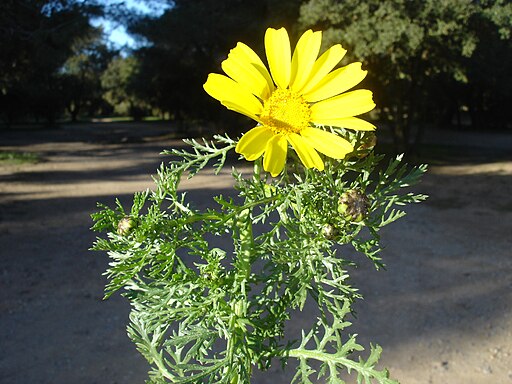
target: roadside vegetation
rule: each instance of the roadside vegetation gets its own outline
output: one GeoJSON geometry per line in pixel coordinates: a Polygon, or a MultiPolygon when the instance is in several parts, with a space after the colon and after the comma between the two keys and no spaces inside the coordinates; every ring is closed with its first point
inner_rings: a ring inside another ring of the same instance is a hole
{"type": "Polygon", "coordinates": [[[37,154],[27,152],[5,151],[0,151],[0,165],[13,165],[30,164],[34,164],[42,160],[37,154]]]}

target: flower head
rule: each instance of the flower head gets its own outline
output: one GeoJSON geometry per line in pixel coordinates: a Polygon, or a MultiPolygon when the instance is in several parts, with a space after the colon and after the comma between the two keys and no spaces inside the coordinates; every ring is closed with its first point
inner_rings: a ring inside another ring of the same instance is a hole
{"type": "Polygon", "coordinates": [[[366,216],[371,205],[370,201],[366,195],[362,192],[358,190],[347,190],[339,199],[338,212],[344,215],[348,219],[355,222],[359,222],[363,220],[366,216]]]}
{"type": "Polygon", "coordinates": [[[335,159],[342,159],[353,150],[352,144],[339,136],[320,127],[324,125],[360,130],[374,130],[375,126],[354,116],[370,111],[375,107],[370,90],[347,91],[362,81],[368,72],[361,69],[361,63],[355,63],[333,70],[347,52],[338,43],[319,56],[322,34],[308,29],[300,38],[292,54],[288,32],[283,28],[277,30],[268,28],[265,35],[265,48],[269,71],[257,54],[243,43],[239,43],[230,52],[227,59],[222,62],[222,68],[226,75],[210,73],[204,87],[207,93],[219,101],[226,107],[254,119],[259,124],[244,134],[237,144],[236,151],[252,162],[263,155],[263,168],[275,177],[283,170],[289,144],[295,150],[303,164],[309,168],[324,169],[324,163],[318,152],[335,159]]]}

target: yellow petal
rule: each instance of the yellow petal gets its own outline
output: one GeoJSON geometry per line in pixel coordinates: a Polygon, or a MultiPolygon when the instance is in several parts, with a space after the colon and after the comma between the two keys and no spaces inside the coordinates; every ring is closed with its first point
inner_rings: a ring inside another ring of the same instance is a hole
{"type": "Polygon", "coordinates": [[[238,83],[226,76],[213,73],[209,75],[207,80],[203,87],[208,94],[227,106],[228,108],[247,115],[258,120],[254,117],[260,113],[261,113],[263,107],[260,101],[253,95],[238,83]],[[246,111],[246,113],[240,111],[246,111]]]}
{"type": "Polygon", "coordinates": [[[272,90],[267,80],[261,71],[261,68],[258,68],[259,63],[254,63],[245,53],[242,48],[239,47],[240,43],[236,47],[231,50],[227,59],[222,62],[221,66],[225,73],[234,80],[248,89],[252,93],[261,99],[265,99],[269,97],[272,90]]]}
{"type": "Polygon", "coordinates": [[[261,99],[266,99],[270,93],[266,81],[256,69],[250,67],[247,63],[241,62],[233,55],[230,54],[227,59],[222,62],[221,67],[226,74],[238,83],[243,86],[253,94],[261,99]]]}
{"type": "Polygon", "coordinates": [[[314,32],[312,30],[308,30],[302,35],[297,44],[293,54],[291,65],[291,71],[290,90],[297,91],[301,89],[309,78],[316,59],[317,59],[321,44],[322,34],[320,31],[314,32]]]}
{"type": "Polygon", "coordinates": [[[273,177],[277,176],[283,169],[286,161],[287,149],[288,144],[285,136],[281,135],[274,135],[267,143],[265,150],[263,164],[265,171],[270,172],[273,177]]]}
{"type": "Polygon", "coordinates": [[[316,102],[320,100],[324,100],[333,96],[338,95],[350,89],[361,82],[366,77],[367,71],[363,71],[361,68],[361,63],[355,62],[336,70],[327,75],[320,83],[307,93],[303,93],[303,97],[309,102],[316,102]]]}
{"type": "Polygon", "coordinates": [[[316,61],[311,71],[310,77],[302,89],[296,91],[302,93],[307,93],[321,81],[341,60],[344,56],[347,51],[343,49],[341,45],[337,44],[330,48],[319,57],[316,61]]]}
{"type": "Polygon", "coordinates": [[[265,48],[268,62],[272,76],[277,86],[283,89],[287,88],[289,84],[291,69],[291,51],[289,37],[287,31],[283,28],[276,30],[272,28],[268,28],[265,35],[265,48]]]}
{"type": "Polygon", "coordinates": [[[369,111],[373,109],[375,105],[372,99],[372,92],[368,90],[356,90],[313,104],[311,107],[311,121],[317,124],[324,125],[326,124],[324,122],[329,120],[355,116],[369,111]]]}
{"type": "Polygon", "coordinates": [[[301,130],[300,134],[306,142],[325,155],[335,159],[342,159],[349,153],[353,151],[353,146],[346,140],[335,134],[316,128],[306,128],[301,130]]]}
{"type": "Polygon", "coordinates": [[[288,135],[287,134],[287,138],[298,155],[303,164],[308,168],[316,168],[321,171],[324,170],[324,164],[322,160],[314,148],[303,139],[299,134],[292,133],[288,135]]]}
{"type": "Polygon", "coordinates": [[[245,108],[241,105],[235,104],[231,102],[227,101],[223,101],[222,103],[226,108],[234,111],[244,115],[260,123],[261,124],[259,117],[254,114],[249,110],[245,108]]]}
{"type": "Polygon", "coordinates": [[[326,119],[322,120],[322,125],[326,125],[345,128],[361,131],[372,131],[376,129],[376,126],[366,121],[359,118],[353,117],[347,117],[349,118],[335,119],[326,119]]]}
{"type": "Polygon", "coordinates": [[[249,161],[255,160],[261,156],[265,150],[267,143],[271,140],[274,135],[272,131],[268,127],[264,126],[258,126],[245,133],[242,137],[238,142],[235,149],[236,152],[241,154],[249,161]]]}
{"type": "Polygon", "coordinates": [[[259,56],[249,47],[243,43],[239,42],[235,48],[232,51],[238,55],[244,60],[249,63],[260,72],[262,76],[266,79],[268,86],[269,90],[272,91],[274,90],[274,84],[268,70],[259,56]]]}

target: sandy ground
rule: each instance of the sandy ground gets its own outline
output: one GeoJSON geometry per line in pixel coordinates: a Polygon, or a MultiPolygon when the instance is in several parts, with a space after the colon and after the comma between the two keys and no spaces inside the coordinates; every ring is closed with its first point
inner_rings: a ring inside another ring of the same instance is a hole
{"type": "MultiPolygon", "coordinates": [[[[129,308],[128,303],[117,295],[107,301],[101,301],[105,279],[102,275],[108,261],[106,255],[88,251],[96,235],[88,230],[92,223],[89,216],[98,200],[111,205],[116,196],[128,203],[133,192],[153,186],[150,176],[164,159],[158,153],[163,149],[178,145],[178,141],[139,138],[159,134],[168,127],[153,127],[142,131],[125,124],[120,129],[100,126],[88,131],[81,126],[52,131],[0,133],[0,150],[36,151],[45,161],[32,165],[0,167],[0,382],[4,384],[29,384],[65,383],[84,384],[143,383],[148,366],[127,337],[125,330],[129,308]]],[[[417,190],[432,196],[427,202],[408,208],[409,216],[384,230],[383,241],[386,246],[383,256],[388,270],[377,272],[366,260],[361,260],[361,267],[353,272],[353,283],[360,288],[366,299],[357,304],[358,317],[350,330],[359,334],[359,341],[366,345],[371,341],[384,347],[382,365],[390,369],[393,376],[404,384],[433,383],[437,384],[512,383],[512,155],[511,137],[491,142],[473,133],[465,160],[433,166],[417,190]],[[488,158],[489,148],[500,146],[505,156],[488,158]]],[[[225,174],[218,177],[200,176],[185,186],[198,201],[206,201],[213,193],[230,188],[230,177],[225,174]]],[[[266,373],[255,373],[254,384],[288,383],[292,372],[283,372],[277,366],[266,373]]],[[[300,327],[305,315],[293,324],[300,327]]]]}

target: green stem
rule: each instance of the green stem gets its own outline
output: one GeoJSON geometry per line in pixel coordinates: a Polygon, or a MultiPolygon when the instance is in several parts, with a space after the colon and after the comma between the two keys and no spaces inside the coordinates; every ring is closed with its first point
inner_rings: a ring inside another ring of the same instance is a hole
{"type": "Polygon", "coordinates": [[[312,350],[302,349],[296,349],[290,350],[288,356],[300,359],[312,359],[323,362],[340,364],[349,368],[357,371],[361,371],[361,366],[355,362],[345,357],[337,357],[332,354],[312,350]]]}
{"type": "Polygon", "coordinates": [[[387,377],[386,371],[377,371],[373,365],[368,366],[357,362],[345,357],[320,351],[311,350],[300,348],[289,350],[288,356],[296,358],[300,360],[305,360],[312,359],[332,365],[340,365],[346,367],[349,373],[352,370],[365,377],[378,379],[379,383],[388,384],[398,384],[398,382],[387,377]]]}
{"type": "MultiPolygon", "coordinates": [[[[254,248],[254,239],[253,237],[251,211],[254,204],[246,202],[239,212],[233,224],[233,238],[236,258],[234,262],[235,272],[234,290],[233,294],[232,311],[230,322],[231,338],[228,340],[227,351],[233,364],[232,369],[236,367],[237,371],[233,376],[231,382],[233,384],[238,384],[241,380],[240,373],[246,373],[241,377],[245,376],[250,377],[252,370],[252,363],[250,355],[246,348],[247,346],[246,338],[247,330],[245,323],[247,319],[249,282],[251,271],[251,259],[254,248]]],[[[255,180],[259,180],[261,176],[261,160],[255,162],[253,176],[255,180]]]]}
{"type": "Polygon", "coordinates": [[[247,376],[250,376],[252,362],[245,348],[247,344],[245,339],[247,331],[244,321],[247,317],[248,299],[247,291],[249,290],[248,283],[251,271],[251,257],[254,247],[252,228],[251,209],[244,209],[237,217],[234,223],[233,236],[236,258],[234,263],[235,271],[235,276],[233,296],[233,300],[231,306],[232,310],[230,322],[230,339],[228,340],[227,351],[231,361],[231,368],[237,371],[233,376],[231,383],[236,384],[240,382],[240,373],[245,371],[247,376]]]}
{"type": "Polygon", "coordinates": [[[203,221],[216,220],[220,222],[225,222],[235,217],[240,217],[243,211],[248,210],[257,206],[265,204],[277,200],[276,195],[271,197],[267,197],[253,202],[247,203],[235,210],[231,213],[229,215],[225,215],[217,213],[197,214],[192,215],[185,218],[182,222],[185,224],[192,224],[196,222],[203,221]]]}
{"type": "Polygon", "coordinates": [[[239,278],[240,290],[245,296],[245,286],[249,278],[251,266],[250,263],[251,256],[254,244],[253,239],[251,214],[251,209],[244,209],[239,214],[235,223],[235,230],[237,237],[237,245],[235,266],[237,270],[237,277],[239,278]]]}

